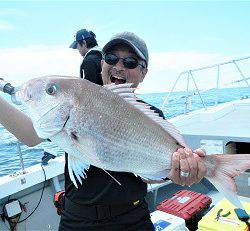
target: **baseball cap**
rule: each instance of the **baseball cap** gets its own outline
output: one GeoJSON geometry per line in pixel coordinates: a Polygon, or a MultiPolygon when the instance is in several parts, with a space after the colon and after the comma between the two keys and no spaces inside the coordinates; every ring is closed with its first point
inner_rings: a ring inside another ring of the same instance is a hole
{"type": "Polygon", "coordinates": [[[148,61],[149,59],[148,54],[148,50],[145,42],[139,37],[135,34],[131,32],[121,32],[123,33],[119,33],[113,36],[110,40],[103,48],[103,52],[106,53],[110,51],[114,45],[121,44],[125,44],[132,48],[132,49],[139,57],[145,61],[147,66],[148,66],[148,61]]]}
{"type": "Polygon", "coordinates": [[[78,31],[77,32],[75,36],[75,40],[70,46],[70,48],[75,49],[77,48],[77,43],[81,41],[86,39],[87,38],[96,37],[94,33],[91,31],[89,31],[85,29],[82,29],[78,31]]]}

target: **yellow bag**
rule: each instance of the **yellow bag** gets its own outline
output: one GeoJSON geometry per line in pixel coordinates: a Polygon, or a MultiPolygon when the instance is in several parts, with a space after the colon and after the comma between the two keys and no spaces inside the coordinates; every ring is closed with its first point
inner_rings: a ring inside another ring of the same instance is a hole
{"type": "MultiPolygon", "coordinates": [[[[198,226],[198,230],[201,231],[248,231],[248,228],[246,223],[242,221],[239,220],[234,210],[236,207],[232,204],[226,199],[225,198],[216,204],[214,208],[210,211],[199,221],[198,226]]],[[[246,210],[247,213],[250,214],[250,202],[242,202],[243,205],[246,210]]]]}

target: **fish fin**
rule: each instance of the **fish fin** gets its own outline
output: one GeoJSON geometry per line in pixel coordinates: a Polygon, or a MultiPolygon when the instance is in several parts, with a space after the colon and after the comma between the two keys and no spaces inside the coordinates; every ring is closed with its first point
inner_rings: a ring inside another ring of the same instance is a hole
{"type": "Polygon", "coordinates": [[[237,187],[235,183],[234,177],[239,175],[243,172],[250,168],[250,154],[234,154],[230,155],[224,154],[217,154],[213,155],[208,155],[204,157],[205,164],[207,169],[207,173],[205,177],[217,188],[219,192],[223,193],[226,198],[232,203],[236,206],[243,209],[243,207],[237,196],[237,187]]]}
{"type": "MultiPolygon", "coordinates": [[[[87,153],[85,152],[89,153],[87,155],[90,160],[92,163],[92,165],[94,165],[101,169],[107,174],[117,183],[120,185],[122,184],[116,179],[108,172],[102,167],[101,168],[102,164],[100,160],[97,155],[94,155],[96,154],[89,152],[86,148],[85,149],[83,145],[76,140],[74,139],[72,139],[72,143],[73,141],[74,143],[81,151],[87,153]]],[[[77,170],[79,166],[77,164],[75,168],[77,170]]],[[[79,164],[80,161],[76,162],[79,164]]],[[[78,173],[80,172],[82,171],[78,171],[78,173]]],[[[77,179],[80,181],[78,177],[77,179]]],[[[74,172],[75,174],[77,173],[75,172],[74,172]]],[[[76,175],[77,177],[79,176],[77,175],[76,175]]]]}
{"type": "Polygon", "coordinates": [[[120,90],[118,89],[124,89],[121,91],[126,92],[134,92],[135,90],[135,88],[131,88],[131,85],[132,87],[133,83],[128,83],[120,84],[110,83],[112,84],[107,84],[102,87],[105,88],[111,91],[116,92],[120,90]]]}
{"type": "Polygon", "coordinates": [[[159,116],[159,114],[153,110],[152,110],[150,105],[144,102],[138,101],[138,99],[134,92],[136,88],[131,88],[132,84],[131,83],[121,84],[117,85],[113,83],[111,84],[106,85],[103,87],[117,94],[122,97],[122,98],[145,114],[148,117],[157,123],[172,137],[183,147],[187,147],[187,146],[182,136],[176,127],[165,119],[159,116]]]}
{"type": "Polygon", "coordinates": [[[134,175],[138,176],[147,181],[158,181],[162,180],[166,178],[170,170],[165,169],[165,170],[158,172],[154,173],[142,174],[139,173],[134,175]]]}
{"type": "Polygon", "coordinates": [[[77,182],[76,181],[76,177],[80,184],[82,184],[82,181],[81,176],[84,180],[86,177],[86,172],[84,171],[88,170],[90,165],[85,163],[78,158],[75,157],[71,155],[68,155],[68,170],[71,181],[72,181],[76,188],[78,188],[77,182]]]}
{"type": "Polygon", "coordinates": [[[78,188],[78,184],[77,186],[76,180],[73,173],[72,164],[70,159],[68,157],[68,168],[69,176],[71,180],[75,186],[77,188],[78,188]]]}
{"type": "Polygon", "coordinates": [[[72,139],[71,139],[73,143],[77,146],[80,151],[80,152],[84,153],[88,153],[86,155],[88,156],[88,160],[89,159],[91,164],[96,166],[100,168],[101,165],[102,167],[102,163],[101,161],[97,155],[95,153],[91,152],[84,147],[78,140],[72,139]]]}

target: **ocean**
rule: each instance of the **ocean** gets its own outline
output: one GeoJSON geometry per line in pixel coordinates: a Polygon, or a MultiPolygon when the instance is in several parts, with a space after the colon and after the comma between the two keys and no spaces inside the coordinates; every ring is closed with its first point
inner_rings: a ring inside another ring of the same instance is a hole
{"type": "MultiPolygon", "coordinates": [[[[17,146],[18,140],[10,133],[0,124],[0,176],[11,174],[21,169],[20,165],[19,156],[17,150],[17,146]]],[[[226,88],[222,89],[213,89],[209,91],[201,93],[201,95],[204,101],[206,106],[210,106],[215,105],[216,98],[218,103],[222,103],[234,100],[241,99],[242,97],[246,97],[250,98],[250,88],[226,88]]],[[[44,153],[44,150],[48,152],[58,156],[63,154],[64,152],[50,142],[44,142],[32,148],[20,143],[21,150],[25,168],[40,163],[42,157],[44,153]]],[[[186,99],[182,96],[185,96],[186,92],[175,92],[171,94],[169,99],[169,103],[163,107],[163,111],[166,118],[171,118],[184,113],[185,111],[185,105],[186,99]]],[[[161,108],[164,100],[168,93],[154,93],[150,94],[143,94],[137,95],[145,101],[159,108],[161,108]]],[[[192,106],[189,111],[200,109],[203,105],[198,94],[192,97],[192,106]]],[[[10,97],[1,93],[0,96],[5,98],[6,100],[10,102],[10,97]]],[[[20,110],[25,111],[25,108],[19,107],[20,110]]]]}

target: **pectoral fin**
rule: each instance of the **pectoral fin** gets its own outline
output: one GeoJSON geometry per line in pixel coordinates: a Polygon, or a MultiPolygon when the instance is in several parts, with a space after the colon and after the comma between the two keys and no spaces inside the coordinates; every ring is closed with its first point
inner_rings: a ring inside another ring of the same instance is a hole
{"type": "MultiPolygon", "coordinates": [[[[80,152],[84,152],[85,156],[87,156],[91,164],[101,169],[108,175],[117,183],[120,185],[122,184],[116,179],[107,171],[101,166],[103,166],[101,161],[97,155],[93,152],[91,152],[88,150],[80,143],[76,132],[72,132],[71,135],[72,140],[73,142],[77,147],[80,151],[80,152]]],[[[76,185],[75,182],[74,184],[76,185]]]]}
{"type": "Polygon", "coordinates": [[[98,166],[102,166],[102,162],[101,161],[95,152],[92,152],[84,146],[85,145],[81,143],[81,141],[78,136],[77,132],[72,131],[70,134],[72,142],[76,146],[80,153],[83,153],[83,157],[84,155],[92,165],[98,166]]]}
{"type": "Polygon", "coordinates": [[[78,188],[77,182],[76,181],[76,177],[81,185],[82,184],[82,180],[81,178],[85,179],[86,177],[86,171],[89,169],[90,165],[83,162],[82,160],[71,155],[68,155],[68,170],[71,181],[72,181],[76,188],[78,188]]]}

